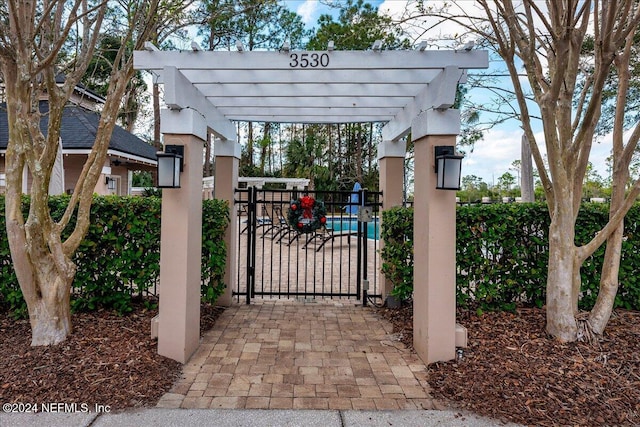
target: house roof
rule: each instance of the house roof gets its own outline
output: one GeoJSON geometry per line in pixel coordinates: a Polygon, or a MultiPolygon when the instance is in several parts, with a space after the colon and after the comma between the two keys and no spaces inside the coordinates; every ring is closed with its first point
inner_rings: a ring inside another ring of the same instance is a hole
{"type": "MultiPolygon", "coordinates": [[[[74,92],[79,95],[84,97],[88,97],[90,99],[94,102],[104,104],[106,99],[99,94],[80,83],[77,83],[74,88],[74,92]]],[[[66,76],[62,73],[58,73],[55,78],[55,82],[60,85],[64,84],[66,80],[66,76]]]]}
{"type": "MultiPolygon", "coordinates": [[[[70,150],[86,151],[91,149],[95,140],[100,117],[99,113],[71,104],[65,107],[62,118],[61,133],[62,144],[65,151],[70,150]]],[[[116,125],[113,131],[109,148],[114,151],[151,160],[156,160],[156,149],[128,131],[116,125]]],[[[5,104],[0,104],[0,150],[6,150],[8,139],[8,122],[5,104]]],[[[40,101],[40,109],[43,113],[40,125],[42,131],[46,136],[48,121],[48,101],[40,101]]]]}

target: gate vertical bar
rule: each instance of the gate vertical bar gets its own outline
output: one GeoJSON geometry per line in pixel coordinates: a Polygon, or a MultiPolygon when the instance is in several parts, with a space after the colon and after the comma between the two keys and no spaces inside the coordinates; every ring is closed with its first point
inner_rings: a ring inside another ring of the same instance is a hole
{"type": "Polygon", "coordinates": [[[255,279],[255,238],[257,221],[256,214],[257,207],[255,187],[249,187],[247,194],[247,274],[246,305],[250,304],[251,299],[254,295],[255,279]]]}
{"type": "MultiPolygon", "coordinates": [[[[368,276],[367,272],[368,268],[368,261],[367,257],[368,253],[368,224],[365,220],[362,223],[363,232],[361,236],[357,236],[362,238],[362,284],[363,282],[362,291],[362,305],[367,307],[368,287],[368,276]]],[[[362,206],[365,206],[367,199],[368,194],[366,189],[363,189],[361,195],[362,199],[362,206]]]]}
{"type": "Polygon", "coordinates": [[[358,201],[359,203],[357,217],[357,234],[356,239],[357,243],[356,264],[356,295],[361,297],[362,281],[362,240],[361,238],[362,234],[363,224],[361,220],[361,214],[360,210],[364,204],[363,196],[364,192],[361,188],[358,194],[358,201]]]}
{"type": "Polygon", "coordinates": [[[257,272],[256,263],[257,232],[258,204],[258,188],[254,186],[252,189],[252,200],[253,208],[252,225],[251,223],[252,231],[251,261],[252,274],[251,289],[251,298],[255,298],[256,284],[256,276],[257,272]]]}
{"type": "MultiPolygon", "coordinates": [[[[243,237],[243,233],[248,230],[243,227],[244,223],[242,214],[238,212],[236,220],[236,227],[238,231],[236,244],[237,252],[236,256],[237,262],[237,273],[236,271],[237,279],[236,288],[234,293],[232,293],[232,299],[234,294],[237,295],[237,301],[240,302],[241,288],[242,284],[240,278],[244,277],[245,285],[247,281],[246,274],[246,264],[244,267],[245,276],[242,275],[242,264],[240,261],[242,256],[247,256],[243,252],[243,247],[242,243],[243,237]]],[[[243,200],[244,191],[236,188],[235,192],[237,196],[234,200],[234,204],[238,206],[233,208],[243,213],[247,213],[248,209],[243,200]]]]}

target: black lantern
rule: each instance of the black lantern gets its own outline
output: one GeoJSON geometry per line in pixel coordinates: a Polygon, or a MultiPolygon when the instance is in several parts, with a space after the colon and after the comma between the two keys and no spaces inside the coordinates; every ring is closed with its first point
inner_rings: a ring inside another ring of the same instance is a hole
{"type": "Polygon", "coordinates": [[[451,190],[460,190],[461,171],[461,167],[463,156],[455,154],[455,147],[451,146],[435,146],[435,170],[437,174],[437,178],[436,189],[451,190]]]}
{"type": "Polygon", "coordinates": [[[107,176],[105,179],[105,183],[107,186],[108,190],[115,190],[116,188],[116,179],[112,178],[107,176]]]}
{"type": "Polygon", "coordinates": [[[167,145],[164,152],[160,152],[156,153],[157,157],[158,188],[180,188],[180,174],[183,169],[183,162],[184,146],[178,145],[167,145]]]}

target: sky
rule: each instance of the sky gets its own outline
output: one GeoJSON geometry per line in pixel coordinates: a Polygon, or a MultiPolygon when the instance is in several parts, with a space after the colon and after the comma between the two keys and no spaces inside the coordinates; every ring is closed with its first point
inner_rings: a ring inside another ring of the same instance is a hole
{"type": "MultiPolygon", "coordinates": [[[[495,184],[501,175],[508,172],[517,177],[517,172],[510,170],[513,161],[520,159],[521,141],[523,132],[518,121],[510,120],[486,132],[483,140],[477,142],[472,152],[467,149],[463,165],[462,176],[474,175],[479,177],[488,184],[495,184]]],[[[309,28],[317,27],[317,18],[322,14],[330,13],[336,16],[335,11],[316,0],[287,0],[283,2],[292,10],[298,13],[309,28]]],[[[611,137],[605,137],[593,144],[591,159],[595,169],[603,178],[608,178],[605,160],[611,150],[611,137]]],[[[407,2],[403,0],[370,0],[369,3],[383,11],[387,11],[393,15],[403,11],[407,2]]],[[[471,90],[468,95],[472,98],[486,96],[477,91],[471,90]]],[[[538,141],[543,141],[541,128],[540,124],[535,130],[538,141]]],[[[446,31],[454,33],[455,29],[448,25],[446,31]]],[[[443,2],[429,1],[432,5],[443,2]]],[[[434,33],[426,37],[436,36],[438,34],[434,33]]]]}

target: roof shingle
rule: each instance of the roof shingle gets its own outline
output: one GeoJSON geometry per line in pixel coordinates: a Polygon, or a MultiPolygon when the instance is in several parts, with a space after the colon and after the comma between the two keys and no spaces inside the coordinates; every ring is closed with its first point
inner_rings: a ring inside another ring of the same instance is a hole
{"type": "MultiPolygon", "coordinates": [[[[71,104],[65,107],[62,118],[61,133],[62,142],[64,150],[90,150],[94,143],[100,117],[99,113],[71,104]]],[[[156,161],[156,149],[128,131],[116,125],[113,131],[109,148],[124,153],[156,161]]],[[[8,140],[8,120],[5,104],[0,104],[0,149],[6,149],[8,140]]],[[[40,109],[43,113],[40,125],[42,131],[46,136],[48,121],[48,101],[40,101],[40,109]]]]}

